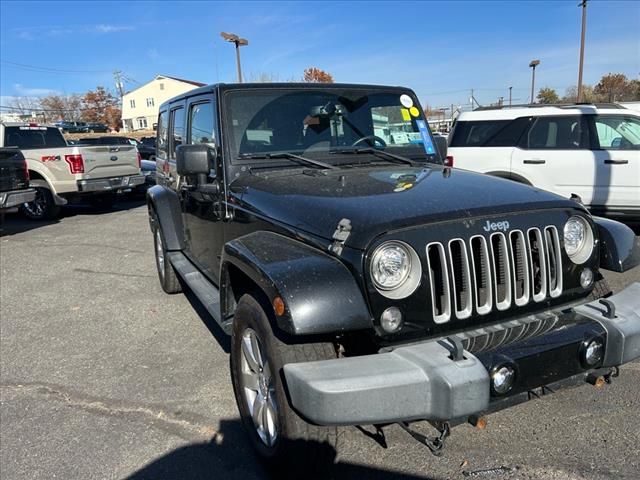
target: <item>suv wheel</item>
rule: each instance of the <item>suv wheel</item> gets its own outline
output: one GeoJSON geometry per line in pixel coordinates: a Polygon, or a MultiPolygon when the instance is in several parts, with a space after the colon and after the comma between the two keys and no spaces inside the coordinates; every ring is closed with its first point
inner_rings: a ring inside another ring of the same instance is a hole
{"type": "Polygon", "coordinates": [[[176,273],[168,258],[164,240],[161,230],[156,219],[154,223],[155,225],[154,232],[154,247],[156,263],[159,278],[162,289],[167,293],[172,294],[181,292],[182,288],[176,273]]]}
{"type": "Polygon", "coordinates": [[[31,182],[37,192],[34,201],[23,204],[20,209],[26,217],[32,220],[51,220],[57,218],[60,212],[60,207],[55,204],[52,194],[48,188],[41,186],[36,186],[31,182]]]}
{"type": "Polygon", "coordinates": [[[263,308],[252,295],[244,295],[239,301],[234,317],[230,364],[235,397],[242,421],[253,446],[263,461],[273,468],[284,469],[288,472],[316,472],[329,468],[336,456],[338,439],[337,427],[322,427],[309,424],[295,413],[288,402],[282,368],[286,363],[321,360],[336,358],[335,349],[331,343],[313,343],[288,345],[276,338],[272,331],[270,322],[263,308]]]}

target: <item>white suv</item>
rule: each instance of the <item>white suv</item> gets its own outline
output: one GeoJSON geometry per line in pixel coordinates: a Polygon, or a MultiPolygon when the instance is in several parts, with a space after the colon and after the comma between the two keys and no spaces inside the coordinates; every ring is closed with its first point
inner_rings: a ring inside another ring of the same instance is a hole
{"type": "Polygon", "coordinates": [[[579,105],[562,106],[536,106],[512,108],[480,109],[460,114],[449,137],[448,159],[457,167],[498,176],[533,185],[566,197],[576,194],[595,213],[604,213],[640,218],[640,113],[617,104],[597,105],[579,105]]]}

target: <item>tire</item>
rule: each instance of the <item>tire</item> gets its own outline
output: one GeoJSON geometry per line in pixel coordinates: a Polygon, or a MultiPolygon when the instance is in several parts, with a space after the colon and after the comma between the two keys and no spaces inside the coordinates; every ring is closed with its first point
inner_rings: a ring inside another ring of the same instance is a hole
{"type": "Polygon", "coordinates": [[[36,185],[34,185],[35,181],[30,183],[36,189],[36,198],[32,202],[23,204],[20,208],[21,212],[29,219],[39,221],[56,219],[60,213],[60,206],[56,205],[52,194],[48,187],[36,185]]]}
{"type": "Polygon", "coordinates": [[[283,365],[287,363],[321,360],[336,358],[335,349],[331,343],[286,344],[274,336],[268,317],[258,301],[252,295],[244,295],[239,301],[235,314],[231,346],[230,366],[234,392],[241,419],[252,445],[264,463],[273,470],[284,473],[290,478],[298,478],[299,474],[307,478],[314,473],[323,472],[330,468],[336,456],[338,444],[338,429],[334,427],[322,427],[309,424],[297,415],[289,404],[284,383],[283,365]],[[252,411],[257,412],[258,422],[253,420],[252,411]],[[255,357],[262,357],[262,361],[257,361],[255,357]],[[257,350],[257,356],[251,354],[257,350]]]}
{"type": "Polygon", "coordinates": [[[160,283],[162,288],[165,293],[172,294],[178,293],[182,291],[182,287],[175,271],[168,258],[163,235],[158,223],[157,219],[155,219],[153,232],[154,240],[154,248],[156,265],[160,283]]]}
{"type": "Polygon", "coordinates": [[[595,283],[594,287],[592,291],[587,298],[590,301],[599,300],[597,299],[609,297],[613,293],[606,279],[602,275],[598,273],[599,279],[595,283]]]}

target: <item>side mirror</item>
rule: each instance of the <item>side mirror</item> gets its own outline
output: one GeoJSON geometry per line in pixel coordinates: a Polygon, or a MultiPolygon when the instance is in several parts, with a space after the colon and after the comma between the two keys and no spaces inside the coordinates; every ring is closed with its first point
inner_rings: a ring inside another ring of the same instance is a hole
{"type": "Polygon", "coordinates": [[[176,168],[178,175],[182,176],[191,175],[208,174],[215,164],[216,156],[216,152],[215,148],[208,144],[192,144],[188,145],[181,145],[176,148],[176,168]]]}
{"type": "Polygon", "coordinates": [[[443,136],[439,135],[434,135],[435,144],[443,162],[444,163],[447,156],[447,140],[448,139],[443,136]]]}

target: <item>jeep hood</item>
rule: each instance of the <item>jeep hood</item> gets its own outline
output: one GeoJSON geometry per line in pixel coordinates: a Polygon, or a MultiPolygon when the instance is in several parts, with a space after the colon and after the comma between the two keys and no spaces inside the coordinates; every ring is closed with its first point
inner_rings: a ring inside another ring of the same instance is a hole
{"type": "Polygon", "coordinates": [[[353,229],[345,245],[363,250],[377,236],[389,231],[435,222],[492,215],[497,216],[508,213],[549,208],[575,208],[577,203],[548,192],[511,181],[467,171],[432,165],[421,167],[390,165],[347,168],[332,170],[302,169],[285,169],[242,175],[231,184],[230,201],[246,211],[302,231],[330,240],[340,220],[345,218],[350,220],[353,229]]]}

